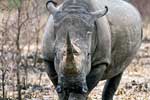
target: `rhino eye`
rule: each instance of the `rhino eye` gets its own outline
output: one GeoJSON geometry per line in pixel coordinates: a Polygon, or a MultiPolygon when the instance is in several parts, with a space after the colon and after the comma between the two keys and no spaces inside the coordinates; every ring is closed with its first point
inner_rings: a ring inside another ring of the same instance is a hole
{"type": "Polygon", "coordinates": [[[58,53],[54,52],[54,56],[58,55],[56,54],[58,53]]]}
{"type": "Polygon", "coordinates": [[[91,54],[92,53],[87,53],[88,58],[91,54]]]}
{"type": "Polygon", "coordinates": [[[59,52],[54,52],[54,56],[58,59],[59,57],[59,52]]]}
{"type": "Polygon", "coordinates": [[[66,55],[66,51],[63,51],[62,55],[65,56],[66,55]]]}

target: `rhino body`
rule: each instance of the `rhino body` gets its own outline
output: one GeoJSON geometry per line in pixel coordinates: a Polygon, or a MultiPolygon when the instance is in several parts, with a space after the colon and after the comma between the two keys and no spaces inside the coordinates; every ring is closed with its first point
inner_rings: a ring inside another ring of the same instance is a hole
{"type": "MultiPolygon", "coordinates": [[[[108,6],[109,10],[106,16],[106,17],[107,20],[110,27],[111,37],[111,53],[110,66],[106,69],[108,70],[104,73],[104,77],[101,79],[107,79],[112,77],[124,71],[124,70],[131,61],[136,53],[141,44],[142,36],[142,24],[140,16],[138,12],[132,5],[121,0],[107,0],[105,4],[106,5],[108,6]]],[[[100,2],[101,1],[95,0],[94,4],[97,4],[97,8],[98,10],[98,5],[101,5],[100,2]]],[[[103,18],[100,20],[98,20],[100,24],[102,22],[100,21],[106,18],[103,18]]],[[[100,44],[105,46],[105,43],[102,44],[100,44]]],[[[100,54],[96,54],[95,57],[98,55],[100,54]]],[[[108,57],[107,55],[106,59],[108,57]]],[[[105,38],[107,38],[106,36],[105,38]]]]}
{"type": "MultiPolygon", "coordinates": [[[[140,15],[136,8],[135,8],[130,4],[124,1],[120,0],[82,0],[89,5],[90,9],[90,11],[95,11],[101,9],[103,9],[105,5],[106,6],[108,7],[108,13],[104,16],[100,18],[98,18],[95,22],[95,26],[97,30],[96,32],[92,34],[91,49],[91,65],[90,72],[87,74],[86,79],[87,85],[89,89],[89,91],[80,97],[79,93],[77,93],[79,96],[75,95],[77,94],[72,92],[70,97],[63,96],[67,94],[67,93],[61,94],[63,93],[58,93],[61,100],[78,100],[82,99],[82,100],[86,99],[86,98],[91,91],[97,84],[100,80],[107,80],[104,91],[103,92],[103,100],[112,100],[114,94],[118,86],[123,72],[130,63],[135,55],[141,44],[142,38],[142,23],[140,15]],[[111,91],[108,89],[111,88],[111,91]]],[[[50,15],[46,28],[43,40],[43,56],[46,61],[47,66],[48,64],[47,71],[49,76],[56,88],[59,82],[59,75],[57,70],[59,70],[59,67],[55,67],[54,64],[55,52],[54,54],[55,41],[55,32],[54,27],[55,25],[54,16],[50,15]]],[[[62,11],[62,7],[64,3],[57,8],[62,11]]],[[[74,80],[75,79],[71,77],[70,79],[74,80]]],[[[58,90],[60,89],[62,88],[58,88],[58,90]]],[[[80,1],[77,0],[79,3],[80,1]]]]}

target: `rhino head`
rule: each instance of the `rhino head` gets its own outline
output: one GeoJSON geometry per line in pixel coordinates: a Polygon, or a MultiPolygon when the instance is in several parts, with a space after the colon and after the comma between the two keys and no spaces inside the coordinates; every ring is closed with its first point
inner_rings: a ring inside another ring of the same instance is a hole
{"type": "Polygon", "coordinates": [[[92,37],[94,33],[95,31],[96,33],[95,20],[98,18],[103,16],[107,13],[108,9],[107,8],[103,10],[92,12],[90,10],[88,6],[88,4],[81,0],[66,0],[63,4],[62,8],[60,9],[56,8],[53,2],[50,2],[47,6],[48,10],[49,9],[53,16],[54,20],[54,28],[55,40],[54,53],[55,51],[54,60],[55,69],[58,75],[58,81],[57,92],[67,91],[71,92],[84,93],[88,92],[88,89],[86,81],[86,77],[90,71],[91,69],[91,61],[92,37]]]}

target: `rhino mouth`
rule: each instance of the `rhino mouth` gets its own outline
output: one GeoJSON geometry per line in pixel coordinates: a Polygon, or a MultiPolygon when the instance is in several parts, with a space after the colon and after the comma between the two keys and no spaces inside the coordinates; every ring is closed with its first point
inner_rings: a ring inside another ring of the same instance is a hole
{"type": "Polygon", "coordinates": [[[66,91],[70,93],[75,93],[84,94],[88,92],[88,88],[85,80],[83,77],[84,76],[79,75],[78,76],[70,77],[64,76],[60,78],[62,79],[60,79],[58,84],[56,88],[56,91],[59,93],[63,93],[61,92],[66,91]]]}

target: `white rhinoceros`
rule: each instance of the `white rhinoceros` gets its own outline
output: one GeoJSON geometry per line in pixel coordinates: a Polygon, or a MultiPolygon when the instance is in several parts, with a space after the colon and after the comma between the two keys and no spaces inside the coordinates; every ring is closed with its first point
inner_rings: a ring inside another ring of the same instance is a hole
{"type": "Polygon", "coordinates": [[[47,7],[51,13],[48,20],[43,40],[43,56],[47,65],[47,70],[48,74],[54,85],[59,95],[60,100],[86,100],[88,96],[92,89],[96,86],[99,81],[103,80],[107,80],[103,91],[102,100],[113,100],[113,96],[118,86],[123,72],[129,64],[133,58],[139,48],[141,44],[142,38],[142,24],[140,15],[136,8],[130,4],[124,1],[120,0],[64,0],[60,6],[55,7],[57,3],[51,0],[47,2],[47,7]]]}

